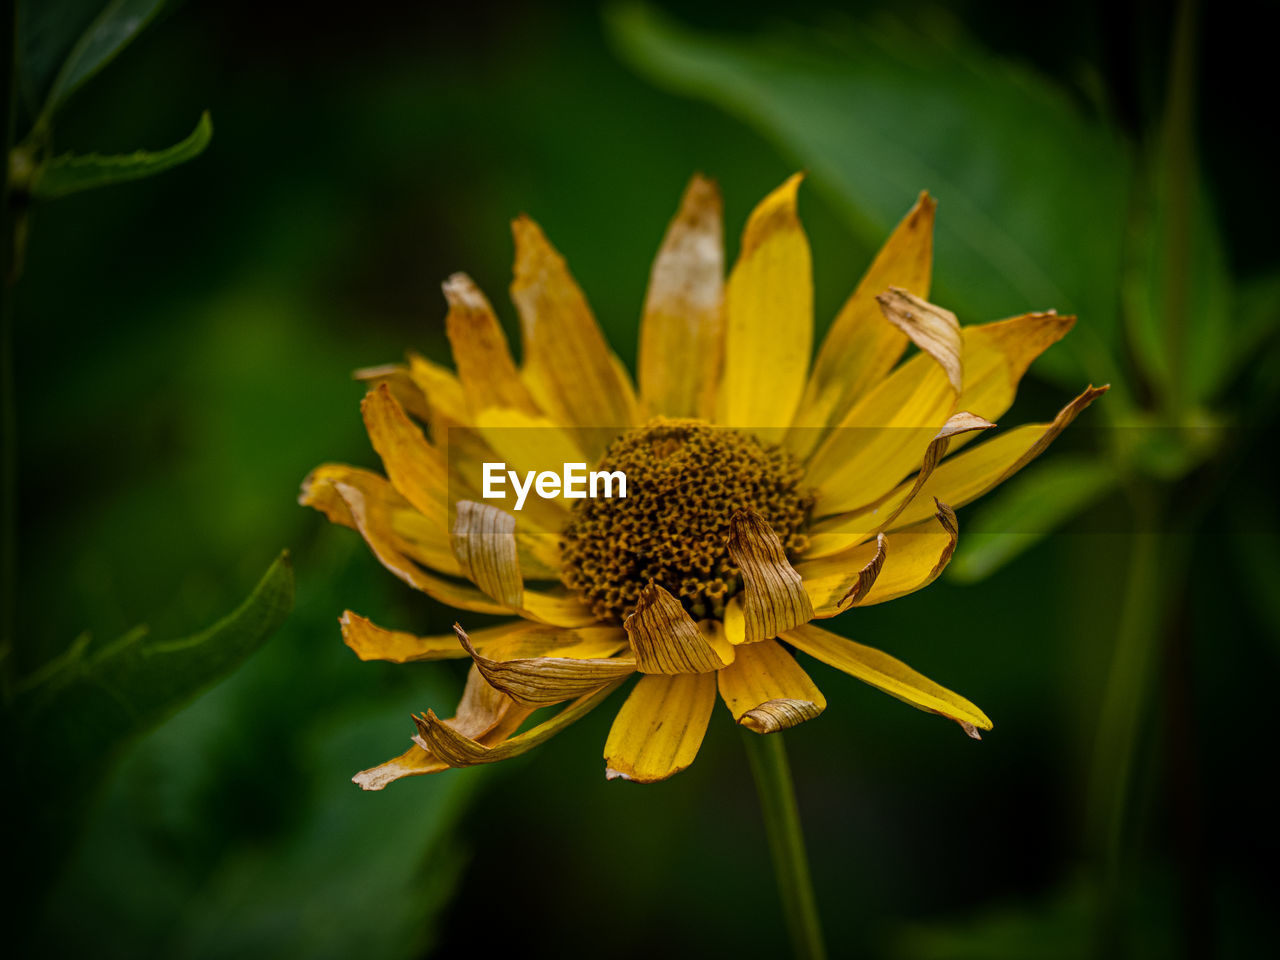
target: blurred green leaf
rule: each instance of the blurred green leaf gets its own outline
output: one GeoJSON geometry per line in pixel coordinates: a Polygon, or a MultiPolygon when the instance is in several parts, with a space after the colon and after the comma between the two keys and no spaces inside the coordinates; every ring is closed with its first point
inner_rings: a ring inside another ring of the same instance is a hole
{"type": "Polygon", "coordinates": [[[62,64],[53,82],[43,107],[43,113],[46,117],[55,113],[75,91],[119,54],[155,17],[165,0],[111,0],[83,33],[62,64]]]}
{"type": "Polygon", "coordinates": [[[847,31],[794,35],[789,39],[716,37],[688,31],[647,6],[614,7],[609,22],[619,51],[642,72],[671,89],[713,101],[757,127],[813,175],[815,182],[838,200],[849,223],[871,242],[880,243],[923,188],[936,195],[940,206],[935,235],[935,274],[939,300],[954,308],[964,322],[984,322],[1027,310],[1055,308],[1082,317],[1073,334],[1036,366],[1077,386],[1083,379],[1118,382],[1114,358],[1119,355],[1118,290],[1130,163],[1125,143],[1105,124],[1082,115],[1064,93],[1034,73],[990,58],[951,28],[852,23],[847,31]]]}
{"type": "Polygon", "coordinates": [[[49,200],[85,190],[108,186],[132,180],[150,177],[195,158],[205,150],[212,137],[211,115],[206,111],[191,134],[180,142],[160,151],[137,151],[131,154],[110,156],[65,154],[51,161],[37,176],[31,193],[36,199],[49,200]]]}
{"type": "Polygon", "coordinates": [[[948,569],[949,577],[960,582],[974,582],[985,578],[1092,504],[1117,484],[1118,478],[1111,463],[1091,458],[1058,456],[1049,461],[1029,467],[1001,486],[1000,491],[975,511],[972,519],[965,519],[958,551],[948,569]]]}
{"type": "Polygon", "coordinates": [[[18,80],[23,102],[29,115],[34,116],[39,112],[57,72],[81,36],[102,10],[104,0],[18,0],[16,13],[18,40],[17,60],[18,80]]]}
{"type": "Polygon", "coordinates": [[[274,632],[293,607],[294,577],[288,554],[279,556],[240,608],[200,633],[173,641],[147,640],[144,626],[93,652],[87,636],[79,638],[65,654],[16,685],[12,715],[18,778],[31,789],[27,840],[40,848],[40,866],[51,870],[74,834],[74,813],[87,800],[126,742],[157,724],[202,689],[234,670],[274,632]]]}

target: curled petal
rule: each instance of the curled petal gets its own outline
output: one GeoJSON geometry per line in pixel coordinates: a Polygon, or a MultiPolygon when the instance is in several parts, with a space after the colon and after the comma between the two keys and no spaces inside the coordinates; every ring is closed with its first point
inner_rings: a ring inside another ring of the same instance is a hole
{"type": "Polygon", "coordinates": [[[520,379],[505,335],[488,300],[467,274],[455,273],[442,286],[449,308],[445,324],[460,382],[471,413],[492,407],[514,408],[530,414],[538,413],[536,405],[520,379]]]}
{"type": "Polygon", "coordinates": [[[448,472],[440,452],[430,445],[419,428],[409,418],[386,384],[382,383],[367,394],[361,406],[366,427],[371,441],[382,461],[393,486],[424,516],[433,521],[443,523],[448,511],[448,472]]]}
{"type": "Polygon", "coordinates": [[[523,704],[538,706],[561,702],[593,692],[605,684],[625,678],[635,671],[635,661],[630,658],[581,658],[548,656],[533,658],[505,660],[490,659],[479,653],[462,627],[455,623],[454,628],[458,639],[490,685],[523,704]]]}
{"type": "Polygon", "coordinates": [[[715,701],[716,679],[713,673],[666,675],[652,674],[641,677],[616,716],[608,736],[604,752],[607,779],[622,779],[646,782],[662,781],[688,767],[695,758],[704,736],[715,701]]]}
{"type": "Polygon", "coordinates": [[[724,363],[720,382],[717,423],[752,430],[773,441],[791,421],[805,385],[812,343],[812,266],[809,246],[796,212],[796,196],[802,176],[797,173],[767,197],[753,211],[744,230],[740,253],[727,284],[725,302],[726,324],[724,363]]]}
{"type": "MultiPolygon", "coordinates": [[[[455,716],[445,723],[461,734],[488,743],[498,742],[516,730],[532,712],[531,708],[519,705],[505,695],[490,686],[473,665],[455,716]]],[[[388,784],[404,777],[440,772],[449,766],[428,748],[416,742],[405,753],[387,762],[356,774],[352,781],[366,790],[380,790],[388,784]]]]}
{"type": "Polygon", "coordinates": [[[1024,425],[990,439],[942,462],[896,519],[896,525],[913,524],[926,514],[932,498],[937,498],[958,507],[977,499],[1006,480],[1040,455],[1073,420],[1109,388],[1105,386],[1090,387],[1064,407],[1050,423],[1024,425]]]}
{"type": "Polygon", "coordinates": [[[825,698],[793,657],[774,641],[768,640],[744,646],[738,650],[734,663],[717,673],[720,695],[738,723],[757,733],[770,733],[789,728],[819,715],[826,708],[825,698]]]}
{"type": "Polygon", "coordinates": [[[932,304],[900,287],[891,287],[885,292],[877,295],[876,299],[885,318],[940,365],[957,395],[963,390],[962,337],[958,321],[954,313],[932,304]]]}
{"type": "Polygon", "coordinates": [[[694,417],[708,420],[712,417],[724,343],[723,297],[724,293],[724,262],[721,196],[714,182],[696,174],[687,186],[679,210],[669,226],[652,269],[641,327],[638,364],[641,395],[650,413],[674,417],[694,417]]]}
{"type": "Polygon", "coordinates": [[[823,557],[857,545],[873,534],[892,527],[895,521],[913,502],[946,453],[952,438],[969,432],[994,428],[995,424],[967,412],[951,415],[928,445],[914,481],[902,485],[889,496],[867,509],[826,518],[809,529],[809,545],[804,555],[809,558],[823,557]]]}
{"type": "Polygon", "coordinates": [[[453,549],[463,571],[485,593],[500,603],[516,610],[523,606],[523,584],[520,572],[515,531],[515,518],[497,507],[463,499],[456,504],[456,516],[452,532],[453,549]]]}
{"type": "Polygon", "coordinates": [[[635,611],[624,621],[639,671],[651,674],[676,674],[709,672],[717,670],[732,662],[734,654],[732,647],[709,620],[705,628],[694,621],[677,599],[660,585],[652,583],[642,588],[635,611]]]}
{"type": "Polygon", "coordinates": [[[792,627],[811,619],[814,611],[800,576],[787,560],[782,542],[766,521],[753,511],[739,511],[731,518],[728,552],[735,565],[739,566],[744,582],[744,642],[749,643],[771,638],[792,627]]]}
{"type": "Polygon", "coordinates": [[[517,735],[495,741],[491,738],[469,736],[463,730],[440,719],[431,710],[414,719],[419,730],[414,742],[455,768],[496,762],[522,754],[544,742],[580,718],[600,703],[623,682],[615,681],[579,698],[568,704],[553,717],[517,735]]]}
{"type": "Polygon", "coordinates": [[[782,638],[798,649],[889,694],[918,709],[946,717],[958,723],[969,736],[980,739],[977,730],[992,730],[992,723],[980,709],[966,699],[935,683],[895,658],[876,649],[845,639],[808,623],[789,632],[782,638]]]}

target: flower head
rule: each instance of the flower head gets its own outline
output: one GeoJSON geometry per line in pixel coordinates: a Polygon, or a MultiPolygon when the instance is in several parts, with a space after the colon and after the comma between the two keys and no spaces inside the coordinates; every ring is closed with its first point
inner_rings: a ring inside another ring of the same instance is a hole
{"type": "Polygon", "coordinates": [[[638,673],[613,722],[604,750],[607,776],[654,782],[686,768],[696,756],[718,695],[738,724],[764,735],[820,715],[826,702],[795,653],[827,663],[918,708],[953,719],[974,738],[992,724],[976,706],[885,653],[830,633],[815,622],[916,591],[938,578],[957,546],[956,508],[986,493],[1033,459],[1105,388],[1088,388],[1049,422],[1019,427],[946,457],[1005,413],[1030,362],[1069,331],[1075,319],[1044,311],[962,328],[953,313],[928,302],[935,202],[924,193],[890,237],[837,316],[812,363],[812,290],[809,246],[796,215],[797,175],[760,202],[746,224],[738,260],[725,281],[719,192],[702,176],[691,180],[654,263],[641,326],[637,389],[607,344],[565,262],[531,219],[515,220],[516,260],[512,296],[522,323],[522,363],[517,367],[490,303],[465,274],[444,283],[456,373],[423,359],[361,372],[371,386],[361,409],[386,475],[339,464],[321,465],[304,481],[301,502],[358,531],[383,565],[413,587],[462,612],[505,615],[505,622],[433,637],[387,630],[348,610],[341,619],[344,641],[363,658],[398,662],[470,656],[474,667],[452,718],[422,713],[408,751],[354,778],[369,790],[403,777],[504,759],[528,751],[589,711],[638,673]],[[525,469],[578,461],[628,478],[623,499],[568,498],[561,489],[507,511],[482,495],[481,466],[494,461],[525,469]]]}

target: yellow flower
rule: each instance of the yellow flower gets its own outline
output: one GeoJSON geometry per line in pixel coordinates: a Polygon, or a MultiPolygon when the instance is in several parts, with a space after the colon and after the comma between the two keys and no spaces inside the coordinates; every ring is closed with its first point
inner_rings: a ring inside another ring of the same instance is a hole
{"type": "Polygon", "coordinates": [[[1020,426],[944,460],[946,452],[1005,413],[1030,362],[1069,331],[1075,319],[1046,312],[962,328],[952,313],[928,303],[935,203],[924,193],[881,250],[839,313],[814,360],[810,250],[796,213],[797,175],[766,197],[748,219],[737,263],[725,281],[719,192],[701,176],[691,180],[654,263],[642,318],[637,393],[562,259],[531,219],[515,220],[516,262],[512,290],[523,334],[523,363],[517,368],[489,302],[465,274],[444,283],[456,373],[413,355],[408,363],[361,372],[371,386],[361,409],[387,476],[339,464],[322,465],[305,480],[300,500],[361,534],[380,562],[408,584],[461,611],[513,616],[496,625],[425,638],[382,628],[348,610],[341,619],[344,641],[362,658],[399,662],[470,656],[474,663],[455,717],[415,716],[416,734],[407,752],[353,778],[368,790],[402,777],[495,761],[525,752],[588,712],[638,672],[640,676],[616,715],[604,749],[608,777],[659,781],[689,766],[698,751],[718,692],[737,723],[764,735],[820,715],[826,701],[791,651],[814,657],[922,710],[949,717],[973,737],[992,725],[979,708],[888,655],[818,628],[816,621],[915,592],[937,578],[956,549],[956,508],[984,494],[1036,457],[1104,388],[1088,388],[1048,423],[1020,426]],[[561,463],[591,463],[629,478],[626,499],[531,498],[514,514],[481,497],[482,464],[502,462],[523,471],[561,463]],[[558,706],[549,718],[525,725],[537,709],[558,706]]]}

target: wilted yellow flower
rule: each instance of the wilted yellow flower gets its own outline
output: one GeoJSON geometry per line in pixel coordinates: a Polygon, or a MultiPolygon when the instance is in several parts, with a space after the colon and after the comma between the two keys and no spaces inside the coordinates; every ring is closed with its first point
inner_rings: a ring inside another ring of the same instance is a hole
{"type": "Polygon", "coordinates": [[[441,637],[386,630],[349,611],[341,619],[344,641],[363,658],[398,662],[468,656],[475,662],[454,717],[420,714],[408,752],[354,777],[367,790],[403,777],[503,759],[528,751],[595,707],[638,671],[639,677],[615,717],[604,751],[607,776],[655,782],[682,770],[694,760],[719,693],[737,723],[765,735],[820,715],[826,700],[791,651],[799,650],[921,709],[956,720],[972,737],[992,724],[979,708],[888,655],[823,630],[815,622],[914,592],[941,574],[958,542],[954,508],[981,496],[1035,458],[1104,389],[1087,388],[1049,423],[1021,426],[944,460],[949,447],[995,425],[1032,360],[1069,331],[1074,319],[1047,312],[961,328],[953,314],[928,302],[935,202],[924,193],[898,226],[839,313],[811,366],[813,328],[810,250],[796,212],[797,175],[766,197],[746,223],[739,259],[725,282],[720,193],[706,178],[693,178],[654,262],[640,331],[638,395],[562,259],[531,219],[515,220],[516,261],[512,296],[521,319],[524,362],[517,368],[490,304],[466,275],[455,275],[444,286],[456,373],[421,358],[361,374],[372,385],[361,409],[387,476],[336,463],[319,467],[305,480],[300,501],[359,531],[382,564],[410,585],[459,610],[515,619],[441,637]],[[626,499],[529,498],[518,512],[505,511],[482,497],[482,464],[500,462],[524,470],[578,461],[627,475],[626,499]],[[536,710],[557,705],[558,712],[521,730],[536,710]],[[912,342],[920,352],[899,363],[912,342]]]}

